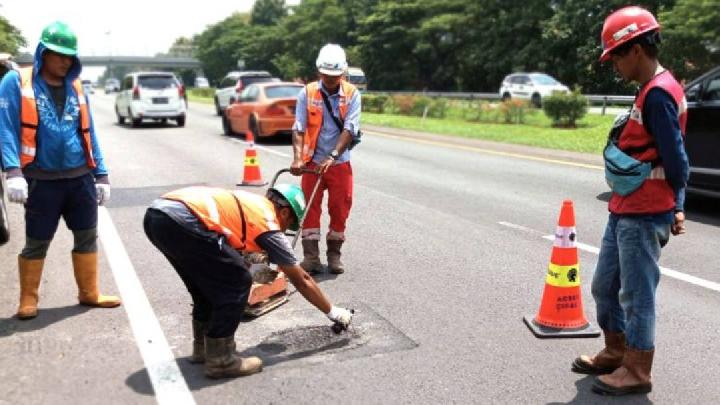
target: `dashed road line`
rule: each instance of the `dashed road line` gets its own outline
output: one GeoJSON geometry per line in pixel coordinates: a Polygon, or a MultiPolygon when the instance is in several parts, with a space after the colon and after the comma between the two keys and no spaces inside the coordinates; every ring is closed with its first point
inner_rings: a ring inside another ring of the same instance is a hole
{"type": "Polygon", "coordinates": [[[98,233],[123,302],[123,306],[129,319],[130,325],[155,393],[156,400],[160,405],[181,404],[195,405],[195,401],[179,368],[158,321],[146,295],[115,226],[106,207],[101,206],[98,210],[98,233]]]}

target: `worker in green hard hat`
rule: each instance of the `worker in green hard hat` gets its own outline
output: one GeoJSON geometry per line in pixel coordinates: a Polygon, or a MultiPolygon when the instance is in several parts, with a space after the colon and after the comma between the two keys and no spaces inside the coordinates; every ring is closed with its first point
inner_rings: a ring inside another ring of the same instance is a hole
{"type": "Polygon", "coordinates": [[[108,173],[96,135],[87,98],[83,91],[80,78],[82,67],[78,57],[77,37],[66,24],[58,21],[48,25],[43,31],[35,53],[33,66],[8,72],[0,83],[0,142],[2,146],[3,167],[7,172],[7,194],[11,202],[24,204],[26,241],[18,257],[20,285],[20,302],[17,314],[18,319],[33,319],[38,313],[38,291],[47,251],[56,231],[61,217],[73,234],[72,264],[79,292],[78,299],[82,305],[108,308],[120,305],[120,298],[99,294],[98,287],[97,227],[98,206],[106,202],[110,196],[108,173]]]}
{"type": "Polygon", "coordinates": [[[205,375],[211,378],[235,377],[249,375],[262,370],[262,360],[256,357],[242,358],[236,355],[234,336],[247,304],[252,284],[252,278],[243,254],[266,252],[271,262],[276,263],[301,294],[341,329],[347,328],[352,320],[352,311],[333,305],[312,278],[301,267],[284,232],[288,229],[297,230],[306,204],[302,190],[296,185],[280,184],[268,190],[266,197],[245,191],[206,187],[189,187],[169,192],[153,202],[147,211],[144,220],[144,229],[150,241],[163,253],[185,284],[193,300],[193,352],[189,360],[194,363],[205,362],[205,375]]]}

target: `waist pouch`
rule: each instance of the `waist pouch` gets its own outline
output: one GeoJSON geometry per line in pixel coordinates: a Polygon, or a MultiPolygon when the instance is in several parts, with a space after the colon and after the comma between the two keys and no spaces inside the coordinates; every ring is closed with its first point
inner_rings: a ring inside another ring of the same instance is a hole
{"type": "Polygon", "coordinates": [[[640,187],[652,170],[652,166],[650,162],[643,162],[633,158],[625,153],[612,142],[608,142],[603,153],[605,165],[605,174],[606,180],[612,191],[622,196],[630,194],[640,187]]]}
{"type": "Polygon", "coordinates": [[[652,169],[652,164],[649,162],[643,162],[636,159],[622,151],[617,145],[618,140],[621,132],[627,122],[629,114],[622,114],[617,117],[608,137],[608,141],[603,153],[605,168],[605,175],[607,183],[613,191],[621,196],[625,196],[630,194],[640,187],[649,175],[652,169]]]}

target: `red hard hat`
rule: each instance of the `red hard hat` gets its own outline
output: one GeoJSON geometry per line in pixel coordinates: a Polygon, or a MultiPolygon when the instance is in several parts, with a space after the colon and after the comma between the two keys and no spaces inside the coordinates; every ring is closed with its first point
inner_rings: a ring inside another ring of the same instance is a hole
{"type": "Polygon", "coordinates": [[[660,26],[653,14],[647,10],[636,6],[628,6],[614,12],[605,19],[601,36],[601,39],[603,51],[600,57],[600,62],[605,62],[610,59],[610,52],[619,46],[639,36],[651,31],[660,29],[660,26]]]}

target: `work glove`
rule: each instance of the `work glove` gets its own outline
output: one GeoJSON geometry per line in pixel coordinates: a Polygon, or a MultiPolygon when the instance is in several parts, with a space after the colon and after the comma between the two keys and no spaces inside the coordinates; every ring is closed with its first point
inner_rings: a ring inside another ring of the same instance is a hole
{"type": "Polygon", "coordinates": [[[22,204],[26,203],[28,196],[28,186],[27,182],[24,177],[20,176],[15,177],[11,177],[7,179],[7,186],[8,198],[10,202],[22,204]]]}
{"type": "Polygon", "coordinates": [[[110,189],[110,185],[105,183],[96,183],[96,187],[97,201],[98,205],[103,205],[110,200],[110,196],[111,194],[110,189]]]}
{"type": "Polygon", "coordinates": [[[327,317],[334,322],[333,329],[334,333],[339,333],[340,331],[347,330],[352,320],[353,315],[354,311],[339,307],[332,306],[330,312],[327,313],[327,317]]]}

